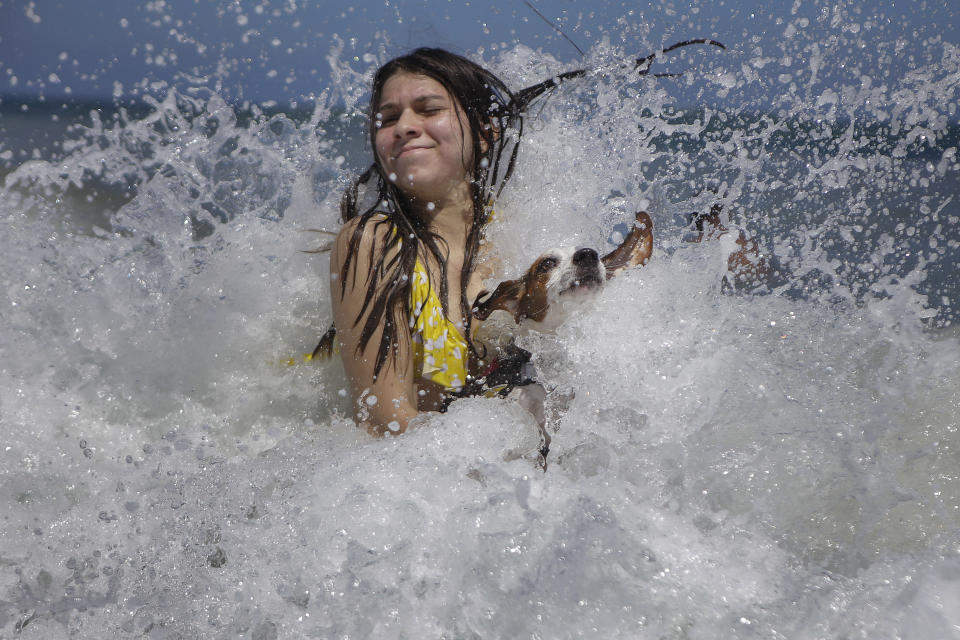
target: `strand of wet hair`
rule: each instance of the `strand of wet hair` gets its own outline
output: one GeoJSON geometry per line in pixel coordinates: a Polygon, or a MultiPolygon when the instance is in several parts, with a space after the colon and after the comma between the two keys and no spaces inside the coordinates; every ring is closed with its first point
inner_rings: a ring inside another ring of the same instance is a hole
{"type": "MultiPolygon", "coordinates": [[[[547,92],[557,87],[565,81],[586,76],[592,69],[582,68],[559,74],[542,82],[525,88],[515,93],[512,103],[513,108],[520,112],[526,111],[532,102],[547,92]]],[[[654,60],[658,55],[662,55],[683,47],[700,44],[726,49],[725,45],[717,41],[707,38],[696,38],[675,43],[661,50],[634,60],[633,64],[639,75],[644,76],[649,74],[654,60]]],[[[656,78],[667,77],[676,77],[682,74],[674,73],[656,73],[651,75],[656,78]]]]}
{"type": "Polygon", "coordinates": [[[558,33],[580,53],[581,57],[586,56],[583,51],[571,38],[567,36],[565,32],[555,25],[528,0],[524,0],[525,5],[529,8],[548,25],[558,33]]]}
{"type": "MultiPolygon", "coordinates": [[[[517,143],[512,148],[504,176],[499,181],[494,199],[498,198],[512,175],[519,152],[523,129],[523,115],[538,98],[559,86],[562,82],[586,76],[592,69],[582,68],[562,73],[513,93],[506,105],[507,117],[516,130],[517,143]]],[[[696,38],[675,43],[659,51],[634,60],[633,63],[640,76],[650,75],[652,64],[658,55],[662,55],[683,47],[700,44],[726,49],[722,43],[708,38],[696,38]]],[[[669,72],[652,74],[654,78],[675,77],[683,74],[669,72]]],[[[500,166],[500,159],[498,154],[493,170],[494,177],[498,173],[500,166]]]]}

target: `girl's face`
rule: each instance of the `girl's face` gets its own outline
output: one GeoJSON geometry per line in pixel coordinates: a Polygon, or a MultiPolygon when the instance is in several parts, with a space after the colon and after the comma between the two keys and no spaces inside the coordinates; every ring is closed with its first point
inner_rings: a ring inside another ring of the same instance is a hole
{"type": "Polygon", "coordinates": [[[405,72],[398,72],[388,78],[383,87],[379,105],[376,105],[375,142],[377,157],[384,171],[408,197],[424,202],[432,202],[438,205],[446,204],[455,199],[469,197],[468,183],[471,178],[473,162],[472,145],[469,136],[469,127],[458,103],[439,82],[427,76],[405,72]]]}

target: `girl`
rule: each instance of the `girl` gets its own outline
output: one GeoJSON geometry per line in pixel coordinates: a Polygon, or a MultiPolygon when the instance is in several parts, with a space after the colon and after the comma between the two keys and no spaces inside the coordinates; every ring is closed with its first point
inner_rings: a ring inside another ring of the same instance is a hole
{"type": "Polygon", "coordinates": [[[375,435],[404,432],[419,412],[443,409],[445,399],[463,386],[479,360],[469,308],[489,270],[483,266],[482,230],[490,215],[492,202],[510,176],[518,149],[520,115],[510,92],[496,76],[471,61],[443,50],[423,48],[389,62],[377,72],[372,85],[370,133],[375,162],[345,194],[340,206],[344,224],[331,251],[331,286],[334,322],[358,422],[375,435]]]}

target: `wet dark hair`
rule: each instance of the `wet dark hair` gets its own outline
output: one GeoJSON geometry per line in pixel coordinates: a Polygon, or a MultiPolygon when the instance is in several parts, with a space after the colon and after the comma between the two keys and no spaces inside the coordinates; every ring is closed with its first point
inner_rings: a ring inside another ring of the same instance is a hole
{"type": "MultiPolygon", "coordinates": [[[[357,268],[367,268],[370,285],[355,324],[367,315],[361,331],[357,352],[363,351],[378,328],[384,327],[377,351],[374,371],[377,376],[390,355],[395,365],[400,343],[400,331],[407,331],[410,321],[408,308],[414,267],[418,257],[430,252],[440,266],[439,297],[445,314],[449,317],[446,262],[447,248],[439,237],[428,229],[425,222],[412,213],[408,198],[385,174],[376,160],[346,191],[341,201],[341,216],[344,223],[359,217],[349,241],[347,255],[340,272],[341,296],[345,295],[348,273],[356,280],[357,268]],[[373,248],[368,265],[358,265],[355,257],[368,224],[374,224],[374,230],[385,225],[385,233],[373,234],[383,242],[373,248]],[[359,201],[369,199],[370,194],[361,194],[361,187],[375,190],[376,200],[365,208],[359,201]],[[386,258],[396,250],[394,257],[386,258]]],[[[469,132],[463,139],[473,147],[470,188],[473,212],[461,275],[461,315],[466,323],[463,333],[472,353],[477,354],[470,336],[471,315],[466,286],[475,264],[483,229],[494,201],[511,175],[517,157],[522,126],[520,111],[506,85],[491,72],[463,57],[442,49],[420,48],[383,65],[374,76],[370,105],[369,136],[375,155],[376,117],[385,83],[393,75],[403,72],[429,77],[441,84],[457,103],[469,132]]]]}

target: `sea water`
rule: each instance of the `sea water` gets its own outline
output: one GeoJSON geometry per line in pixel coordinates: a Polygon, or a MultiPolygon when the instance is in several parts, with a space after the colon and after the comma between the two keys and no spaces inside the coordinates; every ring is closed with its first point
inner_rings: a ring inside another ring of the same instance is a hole
{"type": "MultiPolygon", "coordinates": [[[[315,252],[338,227],[338,197],[365,162],[359,86],[367,67],[343,74],[337,89],[296,114],[237,107],[204,87],[163,86],[137,106],[26,121],[42,107],[5,113],[3,126],[27,142],[4,148],[0,374],[0,636],[30,638],[734,638],[960,638],[960,339],[957,332],[960,168],[957,158],[960,50],[935,40],[903,71],[877,80],[852,69],[850,49],[815,40],[765,53],[746,47],[691,60],[681,79],[639,78],[620,62],[637,52],[608,40],[596,45],[585,61],[599,71],[554,92],[527,116],[516,174],[500,200],[489,234],[504,276],[516,276],[543,249],[564,243],[610,250],[641,207],[654,218],[655,249],[650,264],[619,275],[553,333],[519,332],[550,394],[553,440],[546,473],[535,464],[536,429],[511,400],[466,398],[403,437],[373,440],[353,424],[341,365],[302,362],[330,321],[328,256],[315,252]],[[725,263],[737,228],[756,239],[771,268],[761,283],[734,287],[725,263]],[[720,202],[731,236],[692,244],[687,215],[720,202]],[[31,154],[32,134],[47,126],[48,146],[31,154]]],[[[520,89],[566,68],[522,44],[474,55],[520,89]]]]}

